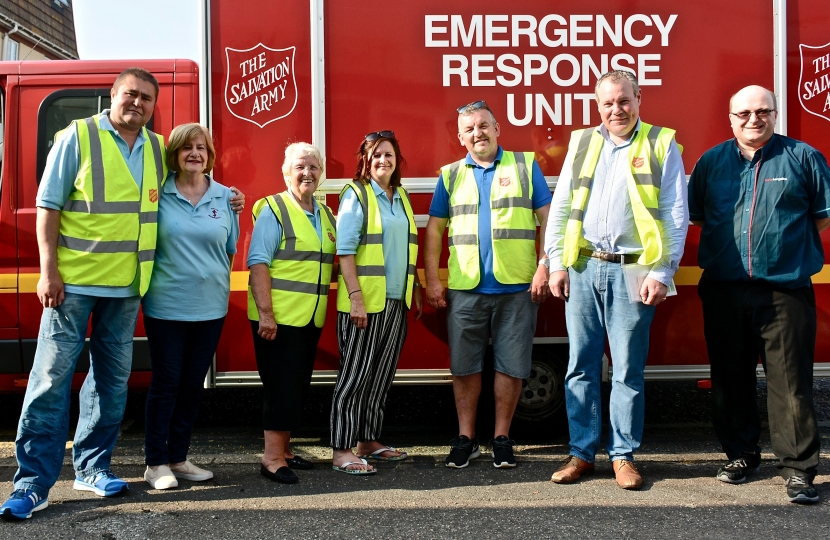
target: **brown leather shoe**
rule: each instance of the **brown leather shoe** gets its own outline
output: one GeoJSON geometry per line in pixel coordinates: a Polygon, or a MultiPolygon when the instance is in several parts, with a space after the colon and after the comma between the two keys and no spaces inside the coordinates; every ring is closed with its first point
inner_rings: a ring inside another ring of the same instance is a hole
{"type": "Polygon", "coordinates": [[[591,475],[594,471],[594,464],[585,461],[575,456],[568,456],[564,463],[551,477],[551,481],[555,483],[571,483],[576,481],[583,475],[591,475]]]}
{"type": "Polygon", "coordinates": [[[643,478],[635,467],[633,462],[626,460],[617,460],[612,462],[613,469],[616,475],[616,481],[621,488],[628,489],[638,489],[642,486],[643,478]]]}

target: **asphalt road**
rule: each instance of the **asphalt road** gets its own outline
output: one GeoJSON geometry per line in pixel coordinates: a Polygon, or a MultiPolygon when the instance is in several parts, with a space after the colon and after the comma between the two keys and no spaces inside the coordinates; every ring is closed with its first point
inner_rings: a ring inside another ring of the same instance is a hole
{"type": "MultiPolygon", "coordinates": [[[[177,490],[155,491],[142,480],[143,394],[131,394],[121,438],[114,456],[114,471],[130,481],[131,493],[118,499],[101,499],[90,493],[72,491],[72,469],[68,465],[50,495],[50,507],[22,524],[0,522],[0,538],[85,538],[108,539],[145,538],[543,538],[564,536],[584,538],[830,538],[830,464],[823,464],[816,482],[823,502],[808,507],[786,503],[783,479],[777,476],[767,437],[761,473],[742,486],[725,485],[712,477],[723,457],[709,425],[709,394],[690,383],[647,383],[647,428],[638,464],[647,481],[643,489],[635,493],[616,488],[608,461],[600,458],[596,475],[573,486],[550,484],[549,477],[567,453],[567,436],[555,423],[516,432],[518,467],[513,470],[495,470],[486,453],[464,470],[445,469],[442,461],[455,428],[450,388],[393,388],[388,403],[384,441],[405,448],[412,458],[398,464],[380,464],[377,476],[358,478],[331,471],[327,432],[329,388],[315,388],[305,414],[307,427],[295,434],[295,451],[317,462],[313,471],[300,471],[300,483],[290,486],[273,483],[258,475],[262,438],[259,428],[259,390],[208,392],[194,437],[190,458],[215,472],[214,480],[202,483],[183,481],[177,490]]],[[[0,396],[0,493],[9,493],[14,472],[13,437],[21,396],[0,396]]],[[[830,381],[818,381],[815,392],[824,448],[830,448],[830,381]]],[[[766,398],[763,382],[759,383],[759,402],[766,398]]]]}

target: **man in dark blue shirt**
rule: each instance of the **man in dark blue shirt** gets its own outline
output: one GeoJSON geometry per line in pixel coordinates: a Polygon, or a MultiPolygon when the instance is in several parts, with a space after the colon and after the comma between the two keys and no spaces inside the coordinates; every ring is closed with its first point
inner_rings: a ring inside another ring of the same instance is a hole
{"type": "Polygon", "coordinates": [[[756,398],[756,367],[760,356],[767,376],[769,421],[772,448],[778,459],[777,466],[787,482],[788,500],[798,503],[816,503],[820,497],[812,484],[819,462],[819,441],[812,398],[812,385],[816,330],[815,296],[809,277],[821,270],[825,259],[819,234],[830,225],[830,170],[823,155],[805,143],[774,133],[777,114],[775,94],[759,86],[748,86],[731,98],[729,116],[735,138],[709,149],[697,162],[689,184],[690,220],[702,228],[698,259],[704,271],[698,289],[703,304],[704,330],[711,367],[714,427],[729,461],[717,471],[717,479],[729,483],[744,483],[748,474],[760,470],[760,423],[756,398]]]}

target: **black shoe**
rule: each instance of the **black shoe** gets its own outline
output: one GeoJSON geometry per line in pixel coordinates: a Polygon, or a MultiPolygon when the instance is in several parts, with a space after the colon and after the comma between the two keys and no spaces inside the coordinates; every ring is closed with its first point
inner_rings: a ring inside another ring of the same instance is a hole
{"type": "Polygon", "coordinates": [[[303,458],[296,455],[292,458],[285,461],[291,469],[304,470],[313,469],[313,463],[308,461],[303,458]]]}
{"type": "Polygon", "coordinates": [[[503,435],[497,437],[489,442],[492,448],[492,455],[494,459],[493,465],[497,468],[511,468],[516,467],[516,461],[513,452],[513,446],[516,442],[503,435]]]}
{"type": "Polygon", "coordinates": [[[786,483],[788,500],[795,503],[814,503],[819,501],[819,495],[808,476],[790,476],[786,483]]]}
{"type": "Polygon", "coordinates": [[[276,472],[272,472],[267,469],[265,465],[261,465],[260,473],[267,478],[274,481],[286,484],[292,484],[297,483],[298,479],[297,475],[291,471],[291,469],[287,467],[280,467],[276,472]]]}
{"type": "Polygon", "coordinates": [[[466,468],[469,464],[469,460],[477,458],[481,455],[480,449],[476,439],[471,440],[466,436],[460,435],[450,441],[451,450],[445,461],[446,467],[455,468],[466,468]]]}
{"type": "Polygon", "coordinates": [[[754,474],[759,472],[760,468],[760,456],[753,456],[751,457],[734,459],[730,461],[725,465],[719,468],[716,477],[720,481],[732,484],[740,484],[745,482],[748,474],[754,474]]]}

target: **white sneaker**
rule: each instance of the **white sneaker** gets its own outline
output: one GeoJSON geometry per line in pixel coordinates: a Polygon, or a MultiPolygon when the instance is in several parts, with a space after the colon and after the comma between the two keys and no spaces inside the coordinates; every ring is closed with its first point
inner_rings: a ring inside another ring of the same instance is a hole
{"type": "Polygon", "coordinates": [[[160,465],[155,470],[148,466],[144,474],[144,478],[154,489],[163,490],[178,487],[178,482],[176,477],[167,465],[160,465]]]}
{"type": "Polygon", "coordinates": [[[170,469],[175,477],[193,481],[203,481],[212,479],[214,475],[212,472],[198,467],[187,460],[183,464],[177,465],[170,465],[170,469]]]}

